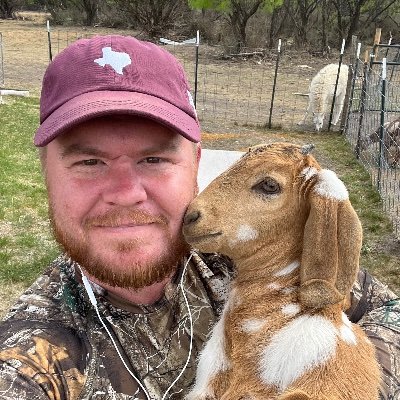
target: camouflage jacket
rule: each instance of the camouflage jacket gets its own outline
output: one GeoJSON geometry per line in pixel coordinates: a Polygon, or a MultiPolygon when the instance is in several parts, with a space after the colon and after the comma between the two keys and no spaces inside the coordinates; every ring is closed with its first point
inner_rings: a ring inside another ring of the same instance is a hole
{"type": "MultiPolygon", "coordinates": [[[[58,400],[87,399],[146,399],[138,383],[127,371],[118,355],[117,348],[124,362],[149,393],[152,399],[182,399],[194,379],[196,358],[222,308],[233,272],[232,266],[227,259],[220,256],[195,253],[182,280],[192,315],[190,319],[186,301],[182,293],[179,276],[167,287],[163,299],[151,306],[133,305],[111,295],[99,287],[95,287],[100,313],[112,338],[107,334],[87,296],[73,262],[65,257],[59,257],[50,267],[19,299],[0,325],[0,399],[58,400]],[[193,340],[191,354],[188,358],[190,344],[190,320],[193,324],[193,340]]],[[[395,295],[368,274],[361,271],[353,292],[352,308],[348,311],[351,319],[361,324],[376,346],[384,377],[382,389],[382,399],[400,399],[400,304],[395,295]]]]}

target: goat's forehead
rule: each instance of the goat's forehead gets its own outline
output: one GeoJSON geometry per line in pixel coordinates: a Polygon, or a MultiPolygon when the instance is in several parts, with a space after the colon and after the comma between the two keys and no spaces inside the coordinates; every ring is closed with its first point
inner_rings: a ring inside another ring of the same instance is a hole
{"type": "Polygon", "coordinates": [[[250,148],[246,155],[256,155],[261,153],[278,154],[276,155],[289,156],[300,155],[302,147],[298,145],[292,143],[280,142],[275,142],[277,143],[265,144],[257,145],[250,148]]]}
{"type": "Polygon", "coordinates": [[[290,169],[296,168],[304,159],[304,154],[301,153],[301,149],[296,146],[278,146],[273,147],[268,145],[266,146],[259,146],[255,148],[251,148],[242,158],[240,161],[240,165],[250,166],[253,168],[270,168],[279,169],[283,167],[290,169]]]}

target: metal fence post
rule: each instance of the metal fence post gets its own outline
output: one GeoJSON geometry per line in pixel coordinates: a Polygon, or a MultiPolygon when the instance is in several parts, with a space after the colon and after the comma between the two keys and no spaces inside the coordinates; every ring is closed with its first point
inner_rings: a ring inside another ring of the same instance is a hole
{"type": "Polygon", "coordinates": [[[49,57],[50,62],[51,62],[53,57],[52,54],[51,37],[50,28],[50,24],[48,19],[47,21],[47,31],[48,41],[49,57]]]}
{"type": "MultiPolygon", "coordinates": [[[[360,57],[361,43],[359,42],[357,46],[355,65],[353,72],[350,92],[349,99],[348,110],[345,127],[344,131],[347,135],[347,129],[349,121],[351,111],[353,103],[355,84],[358,74],[358,68],[360,59],[358,58],[360,57]]],[[[359,158],[360,152],[361,143],[361,139],[360,136],[358,136],[355,150],[357,158],[359,158]]]]}
{"type": "MultiPolygon", "coordinates": [[[[367,90],[367,83],[369,66],[368,63],[368,52],[366,52],[365,55],[364,59],[363,74],[363,79],[362,83],[360,99],[359,114],[358,130],[357,135],[357,143],[361,143],[361,135],[362,129],[365,110],[365,105],[367,90]]],[[[359,152],[358,154],[356,153],[357,160],[359,157],[359,152]]]]}
{"type": "Polygon", "coordinates": [[[196,47],[195,66],[195,78],[194,97],[194,105],[195,109],[197,105],[197,100],[198,80],[198,73],[199,55],[199,51],[200,39],[199,30],[197,30],[196,41],[196,47]]]}
{"type": "Polygon", "coordinates": [[[336,97],[337,89],[340,73],[341,67],[344,51],[345,43],[345,39],[343,39],[342,44],[339,60],[338,71],[335,86],[334,91],[331,108],[328,126],[328,131],[330,131],[332,120],[335,103],[336,97]]]}
{"type": "Polygon", "coordinates": [[[385,120],[386,98],[386,58],[383,58],[382,63],[382,79],[381,102],[380,118],[379,141],[379,158],[378,169],[377,184],[379,193],[381,189],[381,178],[383,162],[384,154],[384,142],[385,126],[384,128],[385,120]]]}
{"type": "Polygon", "coordinates": [[[278,44],[278,52],[276,62],[274,77],[273,87],[271,100],[270,111],[269,115],[268,128],[270,129],[272,125],[272,118],[273,106],[275,94],[276,85],[278,68],[279,66],[280,55],[281,47],[281,39],[279,39],[278,44]]]}

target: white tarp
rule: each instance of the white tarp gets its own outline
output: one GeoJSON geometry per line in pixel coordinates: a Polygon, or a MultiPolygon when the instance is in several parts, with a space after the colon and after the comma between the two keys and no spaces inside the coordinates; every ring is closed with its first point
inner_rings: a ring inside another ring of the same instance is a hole
{"type": "Polygon", "coordinates": [[[245,153],[237,151],[218,150],[202,149],[202,154],[199,167],[198,180],[199,190],[201,191],[216,177],[224,171],[236,161],[245,153]]]}

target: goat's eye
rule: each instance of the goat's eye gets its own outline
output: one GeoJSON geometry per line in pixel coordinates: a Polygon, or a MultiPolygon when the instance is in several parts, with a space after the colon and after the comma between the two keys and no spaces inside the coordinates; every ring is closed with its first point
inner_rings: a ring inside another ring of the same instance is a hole
{"type": "Polygon", "coordinates": [[[276,194],[280,193],[281,189],[279,183],[273,179],[271,178],[267,178],[254,186],[253,189],[260,193],[265,194],[271,195],[272,194],[276,194]]]}

